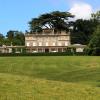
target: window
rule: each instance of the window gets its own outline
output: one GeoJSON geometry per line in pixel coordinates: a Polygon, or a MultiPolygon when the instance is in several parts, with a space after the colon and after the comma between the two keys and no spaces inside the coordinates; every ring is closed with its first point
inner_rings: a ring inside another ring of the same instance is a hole
{"type": "Polygon", "coordinates": [[[48,42],[46,42],[46,46],[48,46],[48,42]]]}
{"type": "Polygon", "coordinates": [[[33,46],[36,46],[36,44],[37,43],[33,42],[33,46]]]}
{"type": "Polygon", "coordinates": [[[42,42],[39,42],[39,46],[42,46],[42,42]]]}
{"type": "Polygon", "coordinates": [[[28,46],[30,46],[30,43],[28,42],[25,44],[28,46]]]}
{"type": "Polygon", "coordinates": [[[54,47],[56,45],[54,41],[53,44],[54,47]]]}
{"type": "Polygon", "coordinates": [[[65,46],[68,46],[68,42],[65,42],[65,46]]]}

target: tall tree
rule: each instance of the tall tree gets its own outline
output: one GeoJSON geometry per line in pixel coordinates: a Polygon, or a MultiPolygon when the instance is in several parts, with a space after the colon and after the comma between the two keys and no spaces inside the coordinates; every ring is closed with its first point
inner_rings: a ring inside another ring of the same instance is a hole
{"type": "Polygon", "coordinates": [[[23,33],[18,31],[16,32],[15,33],[14,42],[13,40],[14,44],[15,45],[25,45],[25,37],[23,33]]]}
{"type": "Polygon", "coordinates": [[[8,31],[6,36],[7,38],[6,37],[5,42],[7,45],[12,45],[10,44],[17,45],[24,45],[25,43],[25,38],[24,33],[23,33],[19,31],[15,31],[9,30],[11,31],[8,31]],[[8,42],[9,43],[6,42],[7,40],[8,42]]]}
{"type": "Polygon", "coordinates": [[[100,25],[98,26],[97,27],[90,41],[89,46],[90,48],[94,48],[99,47],[100,49],[100,25]]]}
{"type": "Polygon", "coordinates": [[[0,33],[0,45],[1,47],[4,43],[4,37],[2,33],[0,33]]]}
{"type": "Polygon", "coordinates": [[[88,44],[89,41],[94,30],[94,22],[91,20],[87,20],[80,19],[76,20],[73,24],[73,30],[71,36],[72,34],[72,43],[77,43],[84,44],[88,44]]]}
{"type": "Polygon", "coordinates": [[[54,12],[43,14],[38,17],[39,18],[34,18],[29,22],[30,28],[30,30],[34,32],[35,30],[35,32],[41,30],[42,30],[43,27],[47,28],[51,28],[57,30],[68,30],[69,26],[68,18],[69,20],[69,18],[73,18],[74,17],[71,13],[67,12],[54,11],[54,12]]]}
{"type": "Polygon", "coordinates": [[[92,19],[98,21],[96,22],[100,23],[100,11],[96,11],[98,12],[92,14],[92,19]]]}
{"type": "Polygon", "coordinates": [[[9,40],[11,43],[13,40],[15,31],[9,30],[11,31],[8,31],[6,36],[9,40]]]}
{"type": "Polygon", "coordinates": [[[98,25],[90,41],[88,47],[90,48],[86,51],[88,51],[88,54],[95,55],[100,55],[100,25],[98,25]]]}

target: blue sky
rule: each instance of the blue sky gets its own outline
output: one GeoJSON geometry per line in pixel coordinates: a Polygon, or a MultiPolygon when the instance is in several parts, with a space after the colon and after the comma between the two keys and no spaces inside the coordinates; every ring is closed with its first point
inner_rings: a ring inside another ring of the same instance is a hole
{"type": "MultiPolygon", "coordinates": [[[[95,11],[100,9],[100,0],[0,0],[0,33],[6,34],[7,31],[12,30],[16,30],[23,31],[23,32],[29,28],[28,25],[28,23],[31,19],[32,18],[36,17],[43,13],[47,12],[56,11],[54,10],[66,11],[70,11],[74,13],[76,13],[80,11],[79,9],[83,10],[83,12],[87,11],[87,13],[85,14],[87,14],[92,11],[95,11]],[[81,7],[80,5],[81,3],[81,7]]],[[[77,14],[81,15],[80,13],[77,14]]]]}

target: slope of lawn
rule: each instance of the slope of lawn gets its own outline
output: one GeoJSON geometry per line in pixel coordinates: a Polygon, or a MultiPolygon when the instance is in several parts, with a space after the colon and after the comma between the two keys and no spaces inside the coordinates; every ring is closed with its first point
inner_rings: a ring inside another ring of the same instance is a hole
{"type": "Polygon", "coordinates": [[[42,56],[44,57],[0,57],[0,100],[99,100],[100,96],[100,57],[76,56],[78,57],[74,56],[57,56],[53,57],[53,56],[48,57],[42,56]]]}

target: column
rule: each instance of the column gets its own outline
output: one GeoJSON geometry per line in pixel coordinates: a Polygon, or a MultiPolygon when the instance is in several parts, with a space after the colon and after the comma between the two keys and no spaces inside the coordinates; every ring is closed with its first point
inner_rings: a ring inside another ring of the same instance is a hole
{"type": "Polygon", "coordinates": [[[51,48],[49,48],[49,52],[51,52],[51,48]]]}
{"type": "Polygon", "coordinates": [[[17,53],[17,48],[15,48],[15,53],[17,53]]]}
{"type": "Polygon", "coordinates": [[[21,52],[22,54],[23,50],[21,47],[21,52]]]}
{"type": "Polygon", "coordinates": [[[39,52],[37,47],[36,50],[38,52],[39,52]]]}
{"type": "Polygon", "coordinates": [[[62,47],[62,52],[64,52],[63,49],[62,47]]]}
{"type": "Polygon", "coordinates": [[[58,48],[56,48],[56,52],[58,52],[58,48]]]}
{"type": "Polygon", "coordinates": [[[44,48],[42,48],[42,52],[45,52],[44,48]]]}

